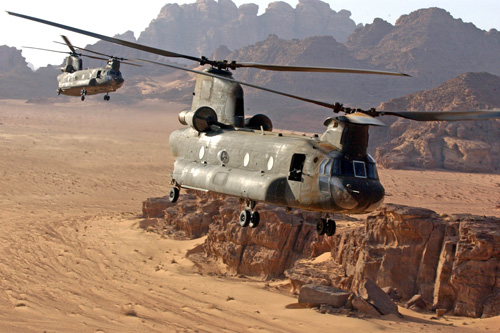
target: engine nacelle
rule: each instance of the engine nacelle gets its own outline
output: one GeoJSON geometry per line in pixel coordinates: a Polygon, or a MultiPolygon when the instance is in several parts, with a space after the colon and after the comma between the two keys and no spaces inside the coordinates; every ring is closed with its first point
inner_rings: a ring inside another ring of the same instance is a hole
{"type": "Polygon", "coordinates": [[[177,116],[181,124],[190,126],[194,129],[199,132],[206,132],[210,129],[211,125],[217,124],[217,114],[212,108],[204,106],[205,107],[201,107],[194,111],[183,111],[177,116]]]}

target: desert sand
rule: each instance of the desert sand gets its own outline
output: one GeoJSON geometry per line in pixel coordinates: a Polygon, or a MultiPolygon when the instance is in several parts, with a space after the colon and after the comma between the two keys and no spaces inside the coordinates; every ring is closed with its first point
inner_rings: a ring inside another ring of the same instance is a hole
{"type": "MultiPolygon", "coordinates": [[[[496,331],[500,330],[500,318],[480,319],[449,317],[431,320],[432,314],[422,314],[401,308],[404,317],[356,318],[343,315],[323,315],[312,309],[296,307],[297,298],[280,291],[286,281],[259,281],[245,276],[215,276],[201,273],[186,256],[186,252],[205,240],[201,239],[186,241],[163,238],[140,228],[142,201],[149,197],[162,196],[168,193],[173,159],[168,146],[169,133],[180,126],[176,114],[186,106],[154,101],[129,106],[90,98],[82,103],[76,98],[68,102],[52,104],[32,104],[21,101],[0,101],[0,218],[2,229],[0,236],[0,332],[163,332],[174,331],[242,331],[295,332],[339,331],[453,332],[496,331]]],[[[465,213],[500,216],[500,175],[453,173],[442,171],[408,170],[404,171],[380,170],[380,175],[388,194],[386,201],[433,209],[440,213],[465,213]]]]}

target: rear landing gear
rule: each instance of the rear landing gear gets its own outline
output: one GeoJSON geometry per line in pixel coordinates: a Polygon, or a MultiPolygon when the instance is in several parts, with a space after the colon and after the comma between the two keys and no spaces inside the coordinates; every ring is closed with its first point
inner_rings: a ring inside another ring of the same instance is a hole
{"type": "Polygon", "coordinates": [[[81,101],[84,101],[85,99],[85,95],[86,97],[87,91],[84,89],[82,89],[81,92],[81,101]]]}
{"type": "Polygon", "coordinates": [[[256,202],[251,200],[246,200],[246,209],[242,210],[239,217],[239,222],[242,227],[246,227],[255,228],[259,225],[260,219],[260,215],[258,211],[254,211],[255,205],[256,207],[256,202]]]}
{"type": "Polygon", "coordinates": [[[336,230],[336,222],[333,220],[322,218],[317,223],[316,228],[318,235],[322,235],[326,234],[328,236],[332,236],[335,234],[336,230]]]}
{"type": "Polygon", "coordinates": [[[104,97],[105,102],[106,101],[109,101],[110,99],[109,93],[108,95],[107,93],[104,97]]]}

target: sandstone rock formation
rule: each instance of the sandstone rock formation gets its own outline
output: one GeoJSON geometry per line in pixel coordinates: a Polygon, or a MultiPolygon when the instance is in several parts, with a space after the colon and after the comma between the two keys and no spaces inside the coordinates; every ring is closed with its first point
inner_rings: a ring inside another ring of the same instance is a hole
{"type": "Polygon", "coordinates": [[[373,64],[391,69],[408,73],[419,77],[419,81],[425,80],[427,87],[437,85],[464,72],[486,71],[498,75],[500,71],[496,63],[499,59],[495,56],[500,50],[500,33],[495,30],[485,31],[478,29],[471,23],[465,23],[460,19],[453,18],[449,12],[439,8],[428,8],[419,10],[400,17],[394,26],[380,20],[376,20],[371,24],[356,30],[345,44],[357,58],[366,60],[373,64]]]}
{"type": "MultiPolygon", "coordinates": [[[[165,203],[165,218],[151,228],[161,233],[167,225],[183,229],[189,237],[207,233],[207,238],[202,248],[206,256],[216,259],[227,265],[230,272],[269,278],[287,275],[298,292],[303,285],[311,283],[331,286],[358,294],[363,300],[351,300],[360,307],[371,299],[372,290],[387,287],[387,291],[397,289],[403,303],[418,294],[428,309],[445,309],[457,315],[475,317],[500,316],[500,218],[467,215],[439,215],[430,210],[397,205],[389,205],[368,217],[363,226],[339,228],[335,237],[317,236],[313,223],[318,216],[312,213],[295,212],[288,215],[280,208],[263,205],[259,208],[262,223],[255,229],[241,228],[237,221],[240,208],[237,200],[224,198],[215,194],[183,194],[177,206],[165,203]],[[328,260],[310,261],[316,256],[330,252],[332,257],[328,260]]],[[[145,209],[145,216],[157,214],[153,204],[151,210],[145,209]]],[[[390,312],[391,306],[388,299],[385,303],[390,312]]]]}
{"type": "Polygon", "coordinates": [[[158,16],[138,38],[139,43],[167,49],[177,52],[195,55],[209,55],[220,45],[225,45],[231,49],[236,49],[263,40],[270,34],[276,34],[282,38],[288,39],[322,35],[334,36],[337,40],[344,42],[357,26],[350,18],[350,12],[344,10],[339,12],[332,10],[327,3],[319,0],[300,0],[296,10],[284,2],[279,1],[270,3],[264,14],[258,16],[258,5],[250,3],[238,7],[230,0],[199,0],[194,3],[181,5],[175,4],[168,4],[163,7],[158,16]]]}
{"type": "MultiPolygon", "coordinates": [[[[432,168],[439,168],[469,172],[500,172],[500,120],[493,120],[458,122],[436,122],[432,123],[411,121],[399,119],[391,124],[390,119],[383,118],[391,127],[383,129],[372,129],[372,147],[376,147],[376,159],[382,165],[389,168],[405,168],[409,167],[432,168]]],[[[484,73],[466,73],[444,83],[437,88],[416,93],[381,104],[379,110],[462,111],[500,109],[500,97],[498,93],[500,86],[500,76],[484,73]]]]}
{"type": "Polygon", "coordinates": [[[57,85],[56,77],[61,72],[56,67],[50,66],[40,69],[35,73],[29,68],[27,63],[20,50],[12,47],[0,46],[0,99],[11,99],[24,98],[26,99],[40,97],[55,96],[57,85]]]}

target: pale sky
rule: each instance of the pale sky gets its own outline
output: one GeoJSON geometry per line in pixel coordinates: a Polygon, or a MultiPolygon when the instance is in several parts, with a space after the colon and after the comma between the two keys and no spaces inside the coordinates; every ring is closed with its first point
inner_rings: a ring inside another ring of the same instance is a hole
{"type": "MultiPolygon", "coordinates": [[[[131,29],[138,36],[158,14],[161,8],[168,3],[192,3],[196,0],[183,1],[153,0],[140,1],[140,6],[134,5],[128,5],[126,0],[118,1],[88,0],[83,1],[53,0],[5,0],[0,6],[2,10],[0,21],[0,45],[5,45],[17,47],[29,46],[67,51],[64,46],[55,44],[51,41],[60,41],[60,34],[66,34],[75,46],[85,46],[98,40],[8,15],[6,10],[28,15],[111,36],[131,29]]],[[[331,8],[336,11],[343,9],[349,10],[352,14],[351,18],[357,23],[367,24],[372,23],[374,18],[379,17],[393,24],[400,16],[421,8],[440,7],[450,12],[453,17],[460,18],[465,22],[471,22],[479,28],[487,31],[492,28],[500,30],[500,0],[361,0],[327,0],[331,8]]],[[[24,49],[22,55],[36,67],[44,66],[49,63],[58,65],[62,62],[64,55],[48,52],[24,49]]],[[[259,7],[259,14],[263,13],[271,1],[261,0],[233,0],[237,6],[246,3],[257,3],[259,7]]],[[[287,0],[292,7],[297,6],[298,0],[287,0]]],[[[176,52],[174,44],[170,50],[176,52]]]]}

